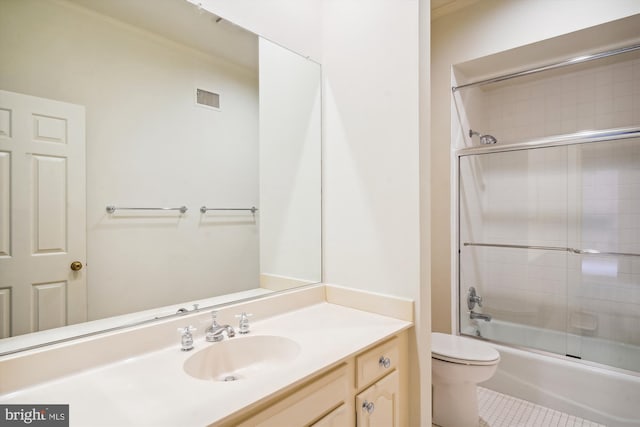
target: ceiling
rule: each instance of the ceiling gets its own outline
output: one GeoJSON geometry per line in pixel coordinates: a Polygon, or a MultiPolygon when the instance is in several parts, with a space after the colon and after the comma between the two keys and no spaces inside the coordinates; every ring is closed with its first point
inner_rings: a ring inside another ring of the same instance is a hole
{"type": "Polygon", "coordinates": [[[469,6],[479,1],[480,0],[431,0],[431,21],[445,15],[455,12],[461,9],[469,6]]]}

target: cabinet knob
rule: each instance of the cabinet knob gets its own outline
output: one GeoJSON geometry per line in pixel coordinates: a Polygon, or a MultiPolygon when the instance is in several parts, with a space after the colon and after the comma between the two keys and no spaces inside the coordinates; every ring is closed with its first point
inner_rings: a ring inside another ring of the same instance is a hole
{"type": "Polygon", "coordinates": [[[391,366],[391,362],[389,358],[384,356],[381,356],[379,360],[379,366],[381,366],[387,369],[391,366]]]}
{"type": "Polygon", "coordinates": [[[372,414],[374,412],[375,406],[373,402],[368,402],[370,401],[365,400],[362,405],[362,409],[368,413],[368,414],[372,414]]]}

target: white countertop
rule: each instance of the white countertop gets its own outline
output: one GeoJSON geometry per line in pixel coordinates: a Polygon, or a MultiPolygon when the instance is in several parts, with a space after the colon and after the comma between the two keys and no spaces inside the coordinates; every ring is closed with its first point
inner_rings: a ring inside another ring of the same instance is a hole
{"type": "Polygon", "coordinates": [[[251,335],[276,335],[290,338],[299,344],[300,352],[297,358],[282,368],[233,382],[221,382],[195,379],[184,372],[183,363],[196,352],[215,344],[197,338],[194,351],[181,352],[177,334],[175,345],[167,348],[0,396],[2,404],[70,404],[70,426],[204,426],[225,418],[249,405],[264,399],[283,388],[303,380],[321,370],[339,362],[384,339],[412,326],[409,322],[328,303],[319,303],[262,320],[257,319],[251,323],[251,335]]]}

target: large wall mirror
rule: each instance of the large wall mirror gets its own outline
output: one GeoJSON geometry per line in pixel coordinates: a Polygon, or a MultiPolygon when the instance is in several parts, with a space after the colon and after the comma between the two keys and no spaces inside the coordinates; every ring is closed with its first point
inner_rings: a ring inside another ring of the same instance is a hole
{"type": "Polygon", "coordinates": [[[213,305],[321,281],[320,65],[241,28],[185,0],[4,0],[0,1],[0,329],[0,353],[176,313],[176,308],[213,305]]]}

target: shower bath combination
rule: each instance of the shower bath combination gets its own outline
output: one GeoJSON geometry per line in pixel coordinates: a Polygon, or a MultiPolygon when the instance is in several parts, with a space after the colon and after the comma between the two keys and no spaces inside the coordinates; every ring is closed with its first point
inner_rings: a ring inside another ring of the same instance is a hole
{"type": "Polygon", "coordinates": [[[474,131],[471,128],[469,131],[469,136],[471,139],[475,135],[479,136],[480,140],[480,143],[484,145],[489,145],[497,143],[497,139],[493,136],[488,134],[482,135],[478,132],[474,131]]]}
{"type": "Polygon", "coordinates": [[[457,332],[463,336],[481,339],[500,351],[501,361],[494,376],[484,383],[484,387],[549,407],[563,407],[567,413],[612,427],[640,426],[637,404],[640,400],[640,338],[635,334],[639,300],[627,291],[640,285],[640,276],[623,267],[640,261],[640,247],[619,238],[630,232],[622,225],[629,214],[636,221],[639,215],[618,206],[631,206],[619,201],[630,200],[637,194],[634,185],[619,185],[618,177],[636,184],[640,179],[634,171],[640,160],[633,155],[640,150],[640,131],[639,127],[574,133],[510,143],[499,146],[475,144],[457,151],[456,222],[457,258],[456,297],[451,309],[457,311],[457,332]],[[592,390],[616,390],[616,397],[604,398],[592,390]],[[491,320],[477,317],[486,313],[493,315],[491,320]],[[615,209],[607,209],[611,200],[616,200],[615,209]],[[474,312],[481,303],[483,313],[474,312]],[[603,175],[617,178],[602,180],[603,175]]]}

